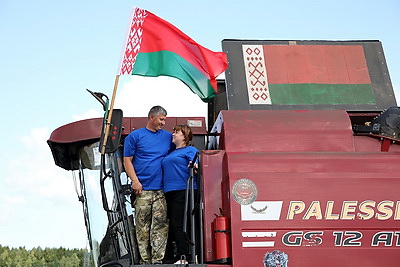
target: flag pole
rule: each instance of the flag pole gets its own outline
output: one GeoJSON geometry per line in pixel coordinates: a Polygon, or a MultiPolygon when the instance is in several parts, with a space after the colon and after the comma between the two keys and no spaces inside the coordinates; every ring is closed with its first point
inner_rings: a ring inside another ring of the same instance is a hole
{"type": "Polygon", "coordinates": [[[107,119],[106,121],[105,130],[102,147],[101,152],[102,155],[104,155],[108,137],[110,129],[110,125],[112,116],[114,103],[115,101],[116,93],[119,81],[119,79],[120,75],[116,75],[113,91],[112,97],[109,110],[107,119]]]}

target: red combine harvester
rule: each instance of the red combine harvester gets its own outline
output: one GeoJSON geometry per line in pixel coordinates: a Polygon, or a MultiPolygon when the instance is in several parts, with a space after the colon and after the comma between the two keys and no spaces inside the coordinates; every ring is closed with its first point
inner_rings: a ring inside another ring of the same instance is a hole
{"type": "MultiPolygon", "coordinates": [[[[399,266],[400,240],[400,110],[397,106],[380,41],[279,41],[223,40],[221,45],[228,56],[229,65],[225,81],[219,81],[219,92],[209,104],[208,125],[203,117],[169,117],[165,129],[170,131],[175,124],[189,124],[194,132],[194,145],[201,151],[198,171],[200,196],[190,207],[192,234],[188,239],[192,245],[189,266],[227,267],[286,266],[399,266]]],[[[135,266],[139,260],[134,232],[134,212],[130,204],[130,185],[121,161],[125,135],[145,125],[147,118],[123,118],[121,110],[114,110],[111,126],[113,130],[107,141],[106,153],[99,154],[104,122],[102,118],[79,121],[57,128],[48,140],[56,165],[77,174],[79,199],[82,203],[87,232],[95,266],[135,266]]],[[[104,95],[97,95],[98,99],[104,99],[104,95]]]]}

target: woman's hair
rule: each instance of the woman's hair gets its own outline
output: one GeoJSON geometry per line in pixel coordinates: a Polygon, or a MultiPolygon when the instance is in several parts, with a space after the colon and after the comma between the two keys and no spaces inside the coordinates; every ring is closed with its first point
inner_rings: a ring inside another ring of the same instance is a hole
{"type": "Polygon", "coordinates": [[[187,125],[177,125],[172,129],[175,131],[181,131],[184,137],[185,145],[190,145],[191,141],[192,141],[193,135],[191,128],[187,125]]]}

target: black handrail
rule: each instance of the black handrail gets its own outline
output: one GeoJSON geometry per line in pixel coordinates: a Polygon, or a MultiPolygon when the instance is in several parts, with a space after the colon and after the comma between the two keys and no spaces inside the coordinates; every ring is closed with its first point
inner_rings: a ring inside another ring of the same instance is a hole
{"type": "Polygon", "coordinates": [[[185,201],[185,206],[183,222],[183,231],[186,238],[188,242],[191,246],[191,256],[190,263],[195,263],[197,247],[195,228],[195,211],[194,213],[195,207],[194,184],[195,164],[197,160],[199,152],[197,152],[192,160],[189,164],[189,176],[186,182],[185,201]],[[187,231],[187,224],[188,210],[190,215],[190,225],[191,235],[189,239],[187,231]],[[189,208],[189,196],[190,198],[190,211],[189,208]]]}

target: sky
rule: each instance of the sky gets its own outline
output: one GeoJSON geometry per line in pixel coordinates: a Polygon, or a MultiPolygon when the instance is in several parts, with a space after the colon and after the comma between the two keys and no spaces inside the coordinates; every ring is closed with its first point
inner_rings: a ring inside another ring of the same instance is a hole
{"type": "MultiPolygon", "coordinates": [[[[85,248],[87,244],[81,205],[75,191],[72,173],[55,166],[47,141],[52,131],[63,125],[77,120],[103,116],[101,106],[85,89],[102,92],[111,97],[131,9],[135,6],[145,9],[170,22],[202,45],[214,51],[222,51],[221,43],[223,39],[286,40],[381,40],[395,94],[400,96],[400,2],[396,0],[375,1],[371,0],[301,1],[294,0],[214,1],[149,0],[145,1],[111,0],[77,0],[61,1],[39,0],[0,0],[0,85],[3,125],[0,134],[2,152],[0,158],[0,245],[14,247],[52,247],[85,248]]],[[[119,82],[115,106],[123,110],[125,116],[146,116],[149,108],[155,105],[162,105],[167,109],[169,116],[206,116],[206,105],[184,85],[176,79],[167,77],[149,78],[134,76],[122,76],[119,82]]]]}

